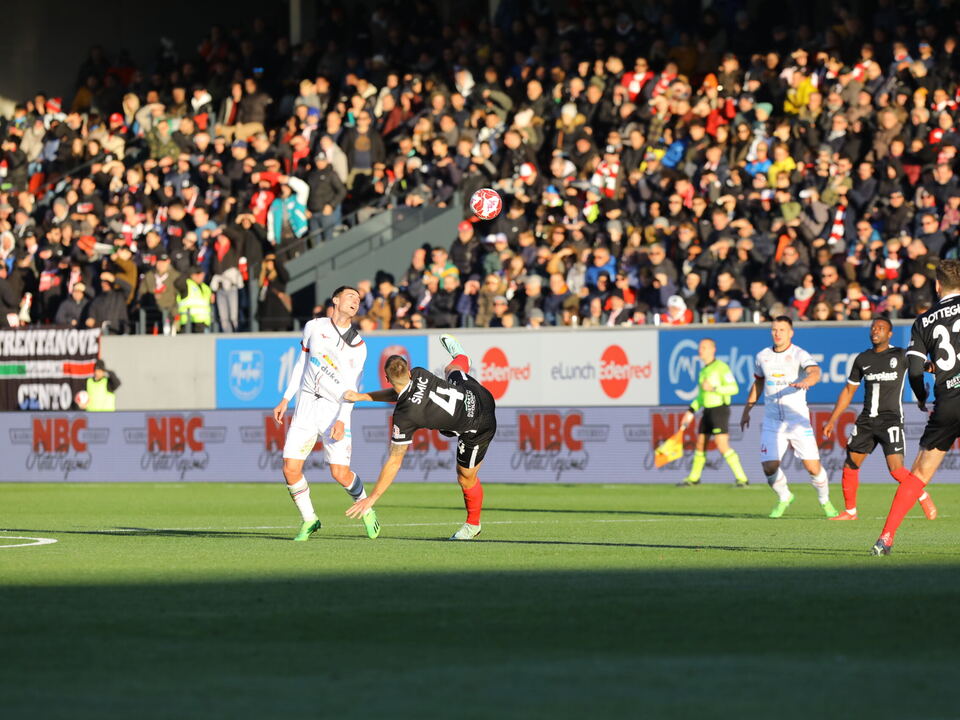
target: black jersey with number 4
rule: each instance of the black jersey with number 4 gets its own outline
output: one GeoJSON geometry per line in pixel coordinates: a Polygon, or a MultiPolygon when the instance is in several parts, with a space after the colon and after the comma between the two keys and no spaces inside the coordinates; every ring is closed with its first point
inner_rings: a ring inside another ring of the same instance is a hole
{"type": "Polygon", "coordinates": [[[896,347],[890,347],[881,353],[871,349],[861,352],[855,359],[848,377],[848,383],[858,386],[862,380],[865,385],[864,403],[860,418],[874,418],[880,416],[896,416],[898,422],[902,422],[902,397],[907,371],[906,350],[896,347]]]}
{"type": "Polygon", "coordinates": [[[393,414],[392,443],[397,444],[407,444],[412,442],[414,433],[421,428],[438,430],[458,434],[477,431],[483,414],[480,410],[480,400],[475,392],[463,385],[449,382],[420,367],[413,367],[410,383],[399,395],[393,414]]]}
{"type": "Polygon", "coordinates": [[[960,400],[960,293],[943,297],[931,310],[917,318],[912,327],[911,342],[907,351],[908,355],[915,355],[933,361],[935,376],[934,396],[937,402],[960,400]]]}

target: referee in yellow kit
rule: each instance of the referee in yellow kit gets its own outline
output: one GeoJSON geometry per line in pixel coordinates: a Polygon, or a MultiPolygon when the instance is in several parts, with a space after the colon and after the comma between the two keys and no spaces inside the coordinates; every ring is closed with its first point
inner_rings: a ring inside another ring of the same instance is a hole
{"type": "Polygon", "coordinates": [[[716,344],[714,340],[706,338],[699,342],[698,352],[702,365],[698,380],[698,393],[682,420],[682,428],[686,429],[693,420],[697,411],[703,409],[695,451],[690,473],[679,485],[684,486],[695,486],[700,484],[701,476],[706,460],[706,449],[709,438],[713,438],[719,451],[733,472],[737,487],[748,486],[748,479],[743,469],[738,454],[729,445],[729,422],[731,398],[739,392],[739,387],[729,366],[716,358],[716,344]]]}

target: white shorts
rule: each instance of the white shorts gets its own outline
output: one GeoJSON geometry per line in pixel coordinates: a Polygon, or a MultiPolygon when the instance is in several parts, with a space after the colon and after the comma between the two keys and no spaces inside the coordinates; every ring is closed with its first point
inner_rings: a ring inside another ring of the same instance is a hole
{"type": "Polygon", "coordinates": [[[781,461],[788,447],[792,448],[796,458],[800,460],[820,460],[819,451],[813,429],[809,423],[796,423],[770,426],[764,424],[761,429],[760,446],[760,462],[781,461]]]}
{"type": "Polygon", "coordinates": [[[349,466],[352,448],[351,430],[349,420],[345,422],[344,437],[339,441],[333,441],[330,437],[330,433],[337,419],[340,405],[301,392],[286,437],[282,457],[292,459],[305,460],[315,448],[318,438],[322,443],[324,458],[328,464],[333,464],[349,466]]]}

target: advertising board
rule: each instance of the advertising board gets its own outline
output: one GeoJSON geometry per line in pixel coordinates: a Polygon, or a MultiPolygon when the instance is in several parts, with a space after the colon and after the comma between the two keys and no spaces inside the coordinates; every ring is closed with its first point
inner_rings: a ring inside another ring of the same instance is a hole
{"type": "MultiPolygon", "coordinates": [[[[279,337],[245,336],[216,338],[216,399],[218,408],[272,408],[279,402],[289,381],[300,351],[300,337],[292,335],[279,337]]],[[[415,335],[379,335],[365,338],[367,357],[361,382],[361,390],[377,390],[385,385],[382,371],[383,361],[391,354],[405,354],[413,365],[428,366],[427,336],[415,335]]]]}
{"type": "MultiPolygon", "coordinates": [[[[720,328],[671,330],[659,332],[660,395],[658,405],[686,405],[695,397],[698,375],[701,365],[697,352],[699,341],[708,337],[714,339],[717,345],[717,356],[731,367],[740,389],[733,402],[744,403],[754,378],[754,357],[760,350],[771,345],[770,327],[728,329],[720,328]]],[[[794,343],[811,354],[821,368],[821,381],[807,392],[807,402],[812,403],[833,403],[846,382],[850,368],[858,353],[871,347],[868,328],[832,327],[805,327],[798,323],[795,327],[794,343]]],[[[909,344],[910,326],[897,326],[891,343],[905,348],[909,344]]],[[[905,388],[905,399],[913,399],[908,384],[905,388]]],[[[862,387],[853,401],[862,402],[862,387]]]]}
{"type": "MultiPolygon", "coordinates": [[[[574,407],[655,405],[658,401],[657,332],[633,329],[627,330],[582,333],[541,331],[503,332],[472,332],[461,338],[472,363],[471,373],[489,389],[499,404],[526,407],[568,405],[574,407]]],[[[430,369],[439,375],[451,358],[435,340],[429,346],[430,369]]]]}
{"type": "MultiPolygon", "coordinates": [[[[280,482],[285,428],[277,426],[267,409],[199,412],[37,413],[0,413],[0,430],[6,449],[0,469],[0,481],[151,482],[161,481],[280,482]]],[[[658,470],[654,465],[655,447],[679,428],[683,407],[660,407],[498,408],[498,433],[486,456],[480,476],[487,482],[547,483],[676,483],[687,474],[692,456],[694,427],[687,430],[685,457],[658,470]]],[[[358,407],[352,416],[353,469],[368,482],[374,480],[387,454],[391,418],[389,409],[358,407]]],[[[398,481],[455,482],[456,440],[425,429],[416,434],[398,481]]],[[[734,421],[730,440],[753,484],[765,484],[759,465],[759,415],[744,434],[734,421]]],[[[833,483],[839,484],[846,440],[857,413],[851,408],[840,419],[837,438],[821,443],[821,456],[833,483]]],[[[911,405],[905,408],[908,463],[912,460],[927,417],[911,405]]],[[[866,482],[891,482],[879,451],[866,460],[860,477],[866,482]]],[[[732,476],[717,452],[710,452],[703,482],[732,482],[732,476]]],[[[960,453],[956,446],[946,457],[936,482],[960,482],[960,453]]],[[[315,482],[328,480],[321,453],[312,454],[305,470],[315,482]]],[[[809,479],[799,463],[788,455],[783,465],[791,481],[805,483],[809,479]]],[[[831,407],[817,404],[810,412],[818,439],[831,407]]],[[[732,417],[738,420],[741,408],[734,407],[732,417]]]]}

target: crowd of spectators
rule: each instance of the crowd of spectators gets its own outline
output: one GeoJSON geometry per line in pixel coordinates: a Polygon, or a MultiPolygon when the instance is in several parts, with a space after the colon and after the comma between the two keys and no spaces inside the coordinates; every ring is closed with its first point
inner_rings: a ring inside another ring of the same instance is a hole
{"type": "Polygon", "coordinates": [[[751,14],[735,0],[704,9],[700,0],[581,6],[580,12],[552,13],[543,4],[503,1],[495,20],[444,21],[434,4],[417,0],[355,16],[336,7],[321,19],[316,37],[295,46],[259,19],[246,28],[212,28],[195,49],[183,54],[164,44],[152,68],[137,68],[123,52],[94,48],[80,69],[73,98],[38,95],[18,107],[0,131],[0,323],[107,325],[110,331],[161,330],[163,317],[182,315],[185,298],[213,300],[217,327],[225,331],[250,329],[254,305],[261,329],[289,329],[293,320],[284,261],[344,226],[393,207],[462,203],[479,187],[495,187],[504,198],[503,214],[480,223],[467,210],[450,245],[418,249],[407,268],[385,268],[361,287],[363,328],[481,327],[759,321],[783,313],[811,321],[916,316],[934,302],[933,273],[937,258],[957,257],[960,214],[957,147],[960,16],[947,0],[876,0],[843,4],[759,3],[751,14]]]}

